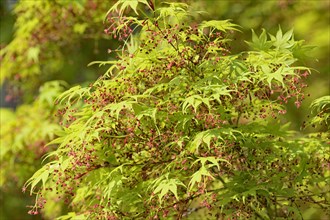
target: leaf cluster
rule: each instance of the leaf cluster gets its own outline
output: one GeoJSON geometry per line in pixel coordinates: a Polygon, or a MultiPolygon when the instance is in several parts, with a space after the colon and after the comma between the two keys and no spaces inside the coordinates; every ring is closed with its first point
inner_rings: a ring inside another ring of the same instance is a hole
{"type": "MultiPolygon", "coordinates": [[[[285,105],[289,99],[295,100],[298,108],[304,96],[303,89],[306,72],[310,72],[307,67],[297,66],[295,52],[301,42],[293,39],[292,30],[283,35],[280,29],[268,42],[265,30],[259,37],[253,33],[251,45],[253,50],[231,55],[231,33],[239,28],[229,21],[205,21],[198,25],[192,23],[188,5],[181,3],[171,3],[158,7],[147,1],[134,0],[128,1],[118,1],[109,11],[107,17],[113,16],[109,29],[112,34],[119,35],[123,43],[122,49],[117,50],[118,60],[96,61],[99,65],[111,65],[105,74],[88,87],[73,87],[60,95],[57,102],[67,106],[63,110],[68,119],[63,121],[63,132],[48,145],[57,145],[58,149],[47,156],[51,161],[34,174],[26,184],[31,187],[30,192],[45,196],[52,191],[60,193],[62,199],[70,204],[71,212],[59,219],[95,218],[106,219],[152,219],[181,218],[191,214],[191,208],[206,210],[215,217],[246,219],[252,218],[271,219],[283,219],[287,218],[302,219],[301,208],[307,205],[329,210],[326,187],[330,180],[326,165],[329,161],[329,151],[325,140],[312,137],[300,138],[278,119],[285,111],[285,105]],[[124,17],[125,11],[130,9],[140,16],[124,17]]],[[[323,110],[325,105],[319,100],[312,106],[319,106],[323,110]]],[[[37,199],[34,210],[39,208],[37,199]]]]}

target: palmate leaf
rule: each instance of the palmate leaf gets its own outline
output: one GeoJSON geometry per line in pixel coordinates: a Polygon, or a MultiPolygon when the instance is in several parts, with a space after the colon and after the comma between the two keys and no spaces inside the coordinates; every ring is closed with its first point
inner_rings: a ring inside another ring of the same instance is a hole
{"type": "MultiPolygon", "coordinates": [[[[203,138],[207,131],[203,131],[205,132],[201,132],[196,135],[193,141],[191,141],[188,145],[188,147],[191,153],[192,152],[198,151],[199,146],[203,143],[203,138]]],[[[207,145],[209,146],[208,143],[207,145]]]]}
{"type": "Polygon", "coordinates": [[[122,175],[120,174],[116,174],[118,175],[111,175],[113,176],[110,182],[108,183],[104,189],[104,194],[105,198],[110,199],[111,199],[112,196],[117,193],[117,192],[122,186],[122,180],[124,179],[122,175]]]}
{"type": "Polygon", "coordinates": [[[204,167],[206,164],[206,162],[210,162],[212,164],[209,167],[209,168],[215,166],[219,169],[220,169],[220,167],[218,161],[220,161],[230,163],[227,160],[219,158],[211,157],[200,157],[200,158],[193,162],[192,165],[195,165],[193,164],[200,162],[204,167]]]}
{"type": "Polygon", "coordinates": [[[122,1],[122,6],[121,4],[120,11],[123,12],[126,8],[130,7],[138,16],[137,8],[139,1],[137,0],[124,0],[126,1],[122,1]]]}
{"type": "Polygon", "coordinates": [[[202,31],[205,28],[212,28],[216,29],[220,31],[226,32],[230,30],[234,30],[239,31],[239,29],[237,29],[238,25],[231,23],[230,20],[212,20],[208,21],[203,21],[199,26],[202,31]]]}
{"type": "Polygon", "coordinates": [[[208,176],[213,178],[209,171],[205,168],[207,167],[202,166],[198,171],[193,174],[191,179],[188,185],[189,186],[189,190],[193,189],[194,186],[197,182],[197,184],[201,182],[202,181],[202,177],[204,176],[208,176]]]}
{"type": "Polygon", "coordinates": [[[188,82],[187,76],[181,75],[175,77],[167,84],[171,87],[175,87],[174,88],[183,84],[186,82],[188,82]]]}
{"type": "Polygon", "coordinates": [[[147,108],[141,111],[137,114],[136,115],[137,118],[140,119],[144,117],[145,116],[147,116],[153,119],[153,120],[156,125],[156,120],[157,108],[147,108]]]}
{"type": "Polygon", "coordinates": [[[201,167],[198,171],[193,174],[191,179],[189,182],[189,190],[191,190],[194,186],[196,184],[200,183],[202,180],[203,176],[207,176],[213,178],[213,177],[209,171],[207,170],[210,168],[216,166],[219,170],[220,168],[219,161],[225,162],[229,164],[231,164],[226,160],[221,158],[209,157],[200,157],[191,164],[191,166],[192,166],[197,163],[201,163],[201,167]]]}
{"type": "Polygon", "coordinates": [[[201,167],[198,171],[193,174],[191,179],[189,183],[189,188],[190,190],[193,188],[195,184],[201,182],[203,176],[208,176],[213,178],[213,177],[208,170],[210,168],[216,166],[219,170],[220,168],[219,161],[229,163],[227,164],[231,164],[226,160],[221,158],[209,157],[199,157],[198,159],[193,162],[191,166],[192,166],[197,163],[201,163],[201,167]]]}
{"type": "Polygon", "coordinates": [[[24,188],[31,186],[30,193],[31,196],[37,184],[41,181],[42,183],[43,189],[45,186],[45,184],[48,179],[49,174],[48,165],[52,164],[50,163],[48,163],[36,172],[34,174],[29,180],[25,183],[24,188]]]}
{"type": "Polygon", "coordinates": [[[173,120],[177,120],[177,123],[175,127],[180,129],[184,130],[188,129],[190,124],[193,119],[194,121],[194,117],[193,115],[185,114],[181,113],[183,112],[178,112],[173,115],[173,120]]]}
{"type": "Polygon", "coordinates": [[[290,75],[298,75],[295,73],[295,69],[297,68],[292,68],[283,66],[279,67],[275,72],[272,72],[270,67],[269,66],[265,64],[266,65],[261,65],[261,68],[264,74],[264,77],[261,78],[261,80],[267,79],[266,80],[270,88],[272,87],[272,82],[275,80],[281,84],[284,88],[286,87],[283,81],[285,76],[290,75]]]}
{"type": "Polygon", "coordinates": [[[111,103],[104,107],[103,111],[108,110],[110,110],[110,114],[116,117],[117,121],[119,118],[120,112],[125,109],[132,109],[132,104],[137,103],[136,101],[121,101],[123,102],[115,103],[111,103]]]}
{"type": "Polygon", "coordinates": [[[69,107],[70,106],[73,98],[75,98],[74,102],[75,101],[80,100],[83,96],[88,95],[90,95],[90,89],[89,87],[85,87],[83,88],[79,85],[77,86],[75,86],[66,91],[59,96],[57,97],[56,102],[59,101],[60,104],[62,104],[62,102],[66,101],[66,103],[69,107]]]}
{"type": "Polygon", "coordinates": [[[283,82],[283,67],[281,66],[276,72],[272,73],[267,73],[266,75],[267,79],[266,80],[270,88],[271,88],[272,81],[275,79],[276,81],[280,82],[283,87],[285,87],[284,83],[283,82]]]}
{"type": "Polygon", "coordinates": [[[107,17],[110,12],[116,11],[120,13],[121,16],[127,8],[131,8],[138,16],[137,8],[139,3],[141,3],[147,6],[151,9],[151,8],[147,0],[119,0],[112,6],[106,14],[106,16],[104,20],[106,20],[107,17]],[[120,5],[120,9],[119,7],[120,5]]]}
{"type": "Polygon", "coordinates": [[[285,49],[289,48],[295,45],[295,42],[293,38],[293,29],[290,30],[283,35],[281,28],[280,26],[279,29],[276,34],[276,37],[272,35],[270,35],[270,37],[273,42],[273,44],[276,48],[285,49]],[[291,38],[291,42],[290,40],[291,38]]]}
{"type": "Polygon", "coordinates": [[[311,109],[313,114],[323,112],[330,111],[330,96],[324,96],[319,98],[318,98],[313,101],[310,106],[311,109]]]}
{"type": "Polygon", "coordinates": [[[242,135],[244,134],[239,131],[234,129],[228,128],[215,128],[217,129],[212,129],[200,132],[195,136],[193,140],[189,142],[187,146],[190,152],[193,153],[198,153],[198,150],[201,144],[203,143],[210,149],[211,140],[214,138],[217,139],[224,140],[224,138],[229,136],[231,138],[236,139],[238,135],[242,135]]]}
{"type": "Polygon", "coordinates": [[[153,93],[155,94],[161,92],[168,90],[169,84],[167,83],[162,83],[158,84],[146,90],[143,94],[145,95],[149,95],[153,93]]]}
{"type": "Polygon", "coordinates": [[[160,133],[160,131],[157,125],[157,123],[156,116],[158,111],[157,108],[142,106],[138,105],[134,105],[134,109],[136,116],[139,120],[144,117],[146,116],[151,118],[153,121],[155,127],[158,133],[159,135],[160,133]]]}
{"type": "Polygon", "coordinates": [[[162,200],[165,195],[170,192],[172,192],[176,199],[179,200],[179,198],[177,192],[177,187],[180,186],[181,186],[185,188],[187,187],[178,179],[169,179],[169,173],[166,173],[166,174],[160,177],[153,182],[154,188],[153,194],[158,194],[159,202],[162,203],[162,200]]]}
{"type": "Polygon", "coordinates": [[[264,29],[263,28],[262,32],[259,37],[258,37],[254,31],[253,29],[252,32],[252,42],[245,41],[252,49],[259,50],[267,50],[271,48],[273,44],[272,41],[268,41],[267,36],[266,30],[264,29]]]}
{"type": "Polygon", "coordinates": [[[315,116],[310,119],[310,123],[315,125],[325,123],[329,128],[330,124],[330,96],[324,96],[314,100],[310,106],[311,111],[315,116]]]}
{"type": "MultiPolygon", "coordinates": [[[[173,20],[171,22],[174,22],[174,20],[177,22],[184,20],[187,15],[188,15],[187,12],[188,5],[184,3],[176,3],[170,2],[172,3],[165,3],[169,5],[168,7],[163,7],[159,8],[156,10],[159,14],[159,17],[156,19],[164,19],[170,16],[173,16],[173,20]]],[[[170,24],[170,21],[168,21],[169,22],[170,24]]]]}
{"type": "Polygon", "coordinates": [[[210,97],[210,100],[215,100],[219,102],[217,103],[221,103],[220,97],[223,96],[227,96],[231,98],[230,92],[234,90],[232,90],[226,89],[229,87],[222,85],[209,85],[205,87],[203,87],[199,89],[198,90],[202,92],[203,91],[205,96],[210,97]]]}
{"type": "Polygon", "coordinates": [[[193,95],[187,98],[186,98],[182,105],[182,111],[183,113],[187,113],[187,110],[189,106],[192,106],[195,112],[196,112],[200,104],[204,103],[210,110],[210,105],[209,100],[210,102],[209,98],[204,98],[199,95],[193,95]]]}

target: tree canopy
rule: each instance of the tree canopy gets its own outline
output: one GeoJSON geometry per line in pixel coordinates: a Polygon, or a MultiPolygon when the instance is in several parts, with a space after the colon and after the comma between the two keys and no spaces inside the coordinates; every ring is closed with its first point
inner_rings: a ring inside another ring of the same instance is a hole
{"type": "Polygon", "coordinates": [[[320,209],[329,216],[329,134],[330,96],[323,96],[310,103],[310,118],[301,125],[304,132],[293,129],[285,116],[292,103],[298,110],[307,95],[304,89],[313,70],[305,65],[312,47],[295,38],[293,29],[285,31],[280,25],[274,33],[252,30],[252,37],[245,39],[238,37],[243,28],[229,20],[205,19],[205,12],[195,10],[196,5],[182,2],[157,3],[144,0],[118,1],[112,4],[89,1],[38,1],[31,3],[19,3],[15,9],[17,17],[15,37],[1,52],[2,81],[6,80],[10,91],[8,100],[20,96],[20,104],[15,111],[1,109],[1,183],[4,188],[13,177],[24,191],[36,198],[28,214],[41,214],[48,219],[183,219],[208,217],[212,219],[304,219],[320,209]],[[96,50],[103,50],[88,63],[95,70],[99,66],[104,73],[92,76],[80,65],[96,50]],[[90,55],[69,58],[82,48],[90,55]],[[47,14],[47,19],[37,22],[47,14]],[[239,50],[236,45],[245,45],[239,50]]]}

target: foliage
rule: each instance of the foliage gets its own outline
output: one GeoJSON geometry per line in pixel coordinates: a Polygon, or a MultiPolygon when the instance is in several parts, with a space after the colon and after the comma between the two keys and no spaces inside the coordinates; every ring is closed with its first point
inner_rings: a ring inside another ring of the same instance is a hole
{"type": "MultiPolygon", "coordinates": [[[[311,75],[308,79],[308,83],[309,87],[305,90],[308,95],[300,109],[294,108],[294,102],[288,102],[288,111],[285,116],[291,123],[291,128],[297,130],[306,119],[306,116],[309,112],[308,105],[316,98],[329,94],[328,84],[330,84],[329,71],[330,67],[329,56],[329,22],[327,22],[330,18],[329,7],[330,1],[280,0],[269,1],[257,0],[244,0],[224,1],[205,0],[203,1],[185,1],[198,10],[205,9],[210,13],[205,18],[216,19],[232,19],[233,22],[242,26],[242,33],[233,34],[235,38],[244,40],[248,38],[249,30],[253,29],[258,30],[264,28],[271,32],[275,32],[279,24],[286,30],[293,28],[296,39],[304,39],[309,44],[314,46],[314,50],[309,50],[307,54],[309,56],[299,60],[299,62],[317,71],[317,74],[311,75]]],[[[243,44],[232,44],[232,51],[237,52],[248,48],[243,44]]],[[[312,129],[308,128],[304,132],[312,132],[312,129]]]]}
{"type": "MultiPolygon", "coordinates": [[[[53,99],[63,91],[64,87],[68,87],[67,83],[61,82],[64,80],[69,83],[86,82],[98,78],[93,68],[84,68],[88,62],[94,59],[104,59],[108,57],[107,52],[99,49],[109,45],[109,41],[105,41],[106,35],[101,32],[104,14],[111,2],[102,2],[90,0],[72,1],[45,0],[43,1],[19,1],[14,5],[12,15],[6,7],[8,1],[1,1],[1,49],[0,53],[1,73],[1,108],[20,104],[16,110],[1,109],[1,201],[1,219],[28,219],[26,205],[30,203],[29,197],[23,195],[21,189],[24,183],[42,164],[42,157],[44,153],[54,150],[56,146],[44,146],[57,135],[55,131],[62,128],[58,123],[61,116],[54,116],[59,106],[54,107],[53,99]],[[10,41],[11,30],[8,30],[16,16],[13,39],[10,41]],[[55,79],[63,80],[59,82],[51,82],[55,79]]],[[[47,218],[52,219],[61,212],[55,206],[50,206],[47,218]]],[[[52,204],[61,205],[59,201],[54,200],[52,204]]]]}
{"type": "Polygon", "coordinates": [[[0,52],[1,67],[1,76],[0,81],[2,85],[6,81],[10,86],[6,100],[9,101],[18,97],[24,102],[32,102],[33,96],[37,94],[39,88],[44,82],[56,79],[60,79],[69,82],[74,82],[94,79],[96,77],[87,77],[86,73],[77,71],[80,67],[77,63],[84,62],[89,62],[89,60],[85,61],[87,54],[104,58],[104,53],[97,55],[98,51],[98,44],[106,36],[97,30],[101,29],[104,12],[108,6],[105,2],[101,4],[97,1],[86,1],[88,0],[76,1],[46,0],[44,1],[21,1],[15,5],[14,13],[17,17],[15,24],[15,35],[12,41],[7,44],[0,52]],[[84,57],[79,56],[77,51],[86,53],[84,57]],[[72,53],[77,55],[68,57],[72,53]],[[88,46],[88,50],[83,50],[88,46]],[[71,73],[67,74],[69,70],[71,73]]]}
{"type": "Polygon", "coordinates": [[[317,99],[313,101],[310,107],[312,109],[312,113],[314,113],[314,117],[311,119],[310,124],[314,125],[317,124],[326,125],[328,130],[330,127],[330,96],[324,96],[322,97],[317,99]]]}
{"type": "Polygon", "coordinates": [[[1,109],[1,163],[1,187],[8,179],[12,180],[15,179],[18,183],[18,185],[22,185],[29,176],[35,169],[34,165],[36,159],[39,159],[44,153],[48,151],[48,148],[44,146],[49,141],[54,139],[56,131],[61,130],[61,128],[58,124],[59,119],[53,116],[59,106],[54,107],[53,103],[56,97],[64,91],[63,83],[56,81],[45,83],[41,89],[39,97],[31,104],[27,106],[23,105],[18,108],[15,113],[13,111],[5,109],[1,109]],[[31,126],[23,126],[28,124],[31,126]]]}
{"type": "MultiPolygon", "coordinates": [[[[198,26],[193,23],[196,14],[190,11],[188,5],[181,3],[169,3],[159,8],[150,1],[134,0],[128,1],[118,1],[109,11],[106,18],[109,25],[105,32],[124,43],[122,48],[114,51],[119,55],[117,60],[92,62],[92,64],[111,65],[105,74],[88,87],[76,86],[65,92],[59,97],[57,103],[67,106],[59,112],[66,115],[63,125],[63,131],[47,145],[58,145],[58,149],[47,156],[48,162],[28,180],[25,187],[30,187],[29,193],[36,194],[36,203],[30,213],[35,214],[43,207],[49,193],[56,192],[70,205],[70,212],[57,219],[103,219],[182,218],[190,215],[192,209],[206,209],[216,217],[244,219],[252,218],[271,219],[303,218],[301,209],[306,206],[313,206],[329,211],[328,192],[325,186],[329,184],[327,165],[329,161],[329,152],[326,133],[320,138],[312,136],[300,137],[279,120],[286,111],[285,104],[292,99],[299,108],[304,97],[305,78],[311,73],[308,68],[296,65],[300,54],[306,50],[301,41],[294,40],[292,29],[284,34],[280,28],[274,36],[263,31],[259,36],[253,32],[250,50],[232,54],[229,46],[235,43],[231,34],[240,28],[227,20],[202,21],[198,26]],[[139,16],[124,15],[129,11],[139,16]]],[[[321,104],[319,109],[324,110],[321,104]]]]}
{"type": "MultiPolygon", "coordinates": [[[[41,87],[39,95],[33,103],[19,106],[15,112],[8,109],[1,109],[1,128],[0,137],[1,149],[0,154],[1,166],[0,188],[2,196],[2,203],[9,204],[3,207],[1,214],[9,212],[5,208],[10,207],[15,199],[19,205],[17,208],[23,212],[29,211],[24,209],[28,202],[17,198],[18,192],[14,192],[22,187],[24,183],[35,171],[41,167],[42,156],[47,152],[54,150],[54,146],[44,146],[56,137],[56,133],[62,129],[59,123],[60,117],[54,115],[61,106],[54,106],[54,99],[64,91],[67,84],[60,81],[51,81],[46,83],[41,87]]],[[[15,219],[20,219],[17,215],[15,219]]],[[[5,215],[0,218],[6,218],[5,215]]]]}

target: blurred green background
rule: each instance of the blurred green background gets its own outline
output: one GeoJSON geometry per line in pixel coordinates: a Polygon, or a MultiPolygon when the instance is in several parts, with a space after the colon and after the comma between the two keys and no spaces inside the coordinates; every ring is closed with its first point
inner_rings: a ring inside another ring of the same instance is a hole
{"type": "MultiPolygon", "coordinates": [[[[1,107],[12,108],[17,105],[32,103],[40,88],[44,83],[53,80],[64,80],[71,85],[78,84],[87,85],[103,73],[104,69],[96,66],[86,67],[91,61],[113,59],[107,52],[108,48],[116,48],[118,42],[103,34],[104,26],[102,22],[107,11],[115,1],[87,0],[70,0],[65,1],[55,0],[22,0],[17,2],[13,0],[1,0],[0,11],[0,45],[2,51],[10,45],[10,49],[17,58],[11,63],[7,60],[9,56],[1,54],[1,79],[6,75],[8,81],[2,81],[1,94],[1,107]],[[16,89],[21,98],[6,102],[8,83],[16,89]],[[34,18],[37,22],[33,23],[34,18]]],[[[235,23],[241,26],[241,32],[237,32],[235,37],[237,41],[232,46],[232,53],[248,49],[243,40],[251,40],[251,29],[261,34],[262,27],[274,35],[279,27],[285,32],[293,27],[296,40],[306,40],[306,43],[315,47],[303,64],[313,69],[313,74],[308,78],[309,86],[306,92],[310,94],[298,110],[293,103],[289,103],[287,120],[293,121],[292,128],[298,131],[302,123],[308,116],[309,112],[308,107],[313,99],[329,94],[330,79],[329,75],[330,63],[329,54],[330,31],[329,24],[330,16],[329,12],[330,0],[184,0],[196,10],[209,12],[203,15],[203,19],[230,19],[235,23]]],[[[0,219],[7,220],[41,219],[41,217],[28,215],[26,206],[33,203],[27,192],[23,194],[21,189],[25,180],[40,166],[41,161],[28,159],[29,155],[21,151],[17,152],[13,151],[11,155],[17,166],[13,168],[4,167],[5,161],[1,161],[1,172],[13,172],[11,176],[1,181],[0,192],[1,211],[0,219]],[[20,167],[26,167],[23,172],[15,172],[20,167]]],[[[307,210],[309,219],[317,219],[317,214],[312,210],[307,210]]],[[[5,115],[1,113],[1,122],[7,119],[5,115]]],[[[2,141],[1,150],[8,146],[4,146],[2,141]]]]}

